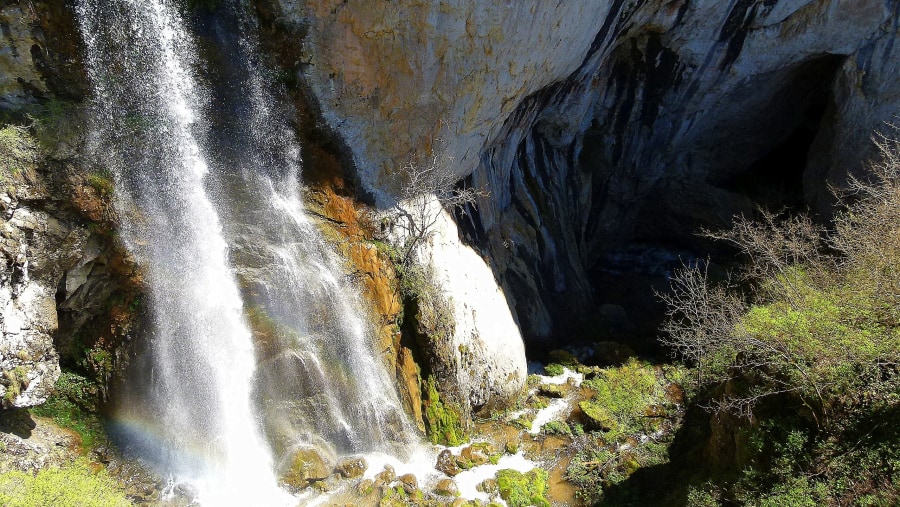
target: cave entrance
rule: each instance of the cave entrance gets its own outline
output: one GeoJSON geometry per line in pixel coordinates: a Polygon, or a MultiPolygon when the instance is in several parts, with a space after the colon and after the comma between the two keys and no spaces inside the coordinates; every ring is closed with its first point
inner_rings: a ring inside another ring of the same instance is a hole
{"type": "Polygon", "coordinates": [[[802,105],[798,113],[782,119],[778,117],[779,111],[774,111],[773,123],[780,121],[789,122],[795,125],[794,129],[782,140],[753,160],[748,167],[723,183],[722,188],[746,196],[759,206],[772,210],[785,209],[800,211],[806,210],[810,204],[806,199],[804,185],[804,176],[807,168],[810,151],[833,101],[831,89],[838,72],[846,57],[839,55],[827,55],[800,65],[794,73],[791,89],[784,92],[790,101],[802,105]]]}
{"type": "MultiPolygon", "coordinates": [[[[728,229],[734,217],[760,207],[774,211],[803,212],[810,208],[803,182],[811,147],[821,128],[830,121],[829,112],[832,108],[832,85],[844,60],[843,56],[827,55],[801,64],[790,71],[787,87],[777,92],[771,107],[762,113],[755,112],[755,132],[743,132],[742,135],[765,137],[774,125],[785,134],[761,145],[755,153],[743,153],[739,159],[751,161],[736,168],[731,161],[721,167],[689,168],[677,179],[664,177],[644,199],[634,227],[610,249],[602,253],[589,273],[598,309],[575,325],[584,332],[626,343],[639,353],[653,356],[662,353],[657,337],[666,309],[655,293],[669,290],[668,279],[674,270],[686,263],[709,260],[712,269],[724,271],[736,265],[736,253],[728,247],[698,236],[700,229],[717,230],[728,229]],[[727,175],[718,178],[703,175],[727,175]]],[[[734,125],[747,125],[736,120],[734,125]]]]}

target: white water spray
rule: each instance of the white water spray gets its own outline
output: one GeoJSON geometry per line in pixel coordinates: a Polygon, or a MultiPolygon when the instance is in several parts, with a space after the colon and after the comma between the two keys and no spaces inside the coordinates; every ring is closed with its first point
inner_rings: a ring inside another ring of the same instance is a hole
{"type": "Polygon", "coordinates": [[[194,77],[197,52],[180,17],[168,0],[81,0],[77,8],[86,50],[87,69],[95,90],[92,149],[98,163],[114,176],[122,237],[144,270],[152,324],[150,358],[136,376],[141,381],[126,387],[118,415],[124,441],[138,453],[172,475],[174,483],[188,483],[202,505],[283,505],[295,500],[276,487],[275,471],[290,463],[292,450],[310,445],[330,454],[385,452],[401,456],[416,439],[378,354],[354,293],[355,286],[343,277],[341,263],[305,215],[299,191],[300,150],[265,83],[269,82],[258,60],[253,22],[239,0],[227,4],[204,43],[226,62],[212,91],[199,87],[194,77]],[[277,460],[266,442],[272,442],[277,460]]]}
{"type": "Polygon", "coordinates": [[[151,385],[143,390],[142,404],[126,407],[125,419],[141,421],[131,438],[153,459],[173,473],[176,481],[189,480],[204,505],[273,505],[288,500],[275,484],[271,457],[251,408],[251,388],[256,368],[251,334],[243,318],[241,297],[227,261],[227,247],[218,217],[203,184],[210,170],[194,134],[204,104],[190,71],[192,48],[176,13],[161,0],[83,0],[77,7],[86,49],[87,68],[95,89],[94,153],[114,177],[123,238],[145,271],[153,328],[151,385]]]}

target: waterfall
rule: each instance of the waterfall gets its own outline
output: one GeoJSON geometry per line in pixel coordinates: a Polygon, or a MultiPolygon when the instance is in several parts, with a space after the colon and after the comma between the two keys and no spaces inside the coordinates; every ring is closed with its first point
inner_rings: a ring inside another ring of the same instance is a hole
{"type": "Polygon", "coordinates": [[[151,324],[149,357],[128,387],[116,412],[124,443],[179,482],[189,482],[203,505],[277,505],[291,502],[276,486],[276,468],[298,447],[313,446],[332,454],[379,452],[401,453],[415,439],[391,380],[374,349],[370,332],[339,260],[306,216],[300,194],[300,151],[268,85],[268,76],[259,60],[254,22],[240,2],[226,7],[210,23],[202,49],[218,54],[221,68],[200,61],[198,46],[180,13],[167,0],[80,0],[76,7],[85,47],[86,67],[94,89],[91,150],[99,170],[108,170],[113,178],[122,239],[143,269],[151,324]],[[198,68],[221,73],[213,79],[198,80],[198,68]]]}

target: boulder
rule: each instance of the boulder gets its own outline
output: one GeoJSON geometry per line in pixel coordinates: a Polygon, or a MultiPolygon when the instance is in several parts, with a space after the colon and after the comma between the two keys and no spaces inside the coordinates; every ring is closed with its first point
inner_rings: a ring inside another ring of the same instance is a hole
{"type": "Polygon", "coordinates": [[[456,483],[451,479],[443,479],[436,484],[434,492],[439,495],[446,496],[459,496],[459,489],[456,483]]]}
{"type": "Polygon", "coordinates": [[[450,450],[446,449],[439,453],[435,467],[439,471],[451,477],[456,476],[461,471],[453,454],[450,450]]]}
{"type": "Polygon", "coordinates": [[[367,468],[367,463],[364,457],[352,457],[350,458],[346,458],[338,462],[334,470],[344,478],[355,478],[363,475],[367,468]]]}
{"type": "Polygon", "coordinates": [[[292,453],[285,471],[281,472],[280,482],[284,486],[294,491],[298,491],[310,485],[311,482],[324,480],[329,477],[334,467],[328,460],[326,456],[316,449],[312,447],[303,447],[296,450],[292,453]]]}
{"type": "Polygon", "coordinates": [[[397,479],[404,490],[407,494],[411,496],[418,492],[418,482],[416,476],[413,474],[404,474],[397,479]]]}

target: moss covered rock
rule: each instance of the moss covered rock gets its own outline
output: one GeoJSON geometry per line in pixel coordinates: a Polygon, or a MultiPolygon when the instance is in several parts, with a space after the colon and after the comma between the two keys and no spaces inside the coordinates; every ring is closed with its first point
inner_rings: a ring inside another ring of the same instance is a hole
{"type": "Polygon", "coordinates": [[[308,486],[312,482],[326,479],[331,473],[333,466],[328,462],[327,458],[314,448],[300,448],[292,454],[288,467],[282,474],[279,481],[281,485],[295,491],[300,490],[308,486]]]}
{"type": "Polygon", "coordinates": [[[497,472],[497,484],[500,496],[506,502],[509,507],[526,507],[530,506],[541,507],[550,507],[550,503],[545,496],[547,490],[548,474],[545,470],[535,469],[523,474],[515,470],[507,469],[497,472]]]}

